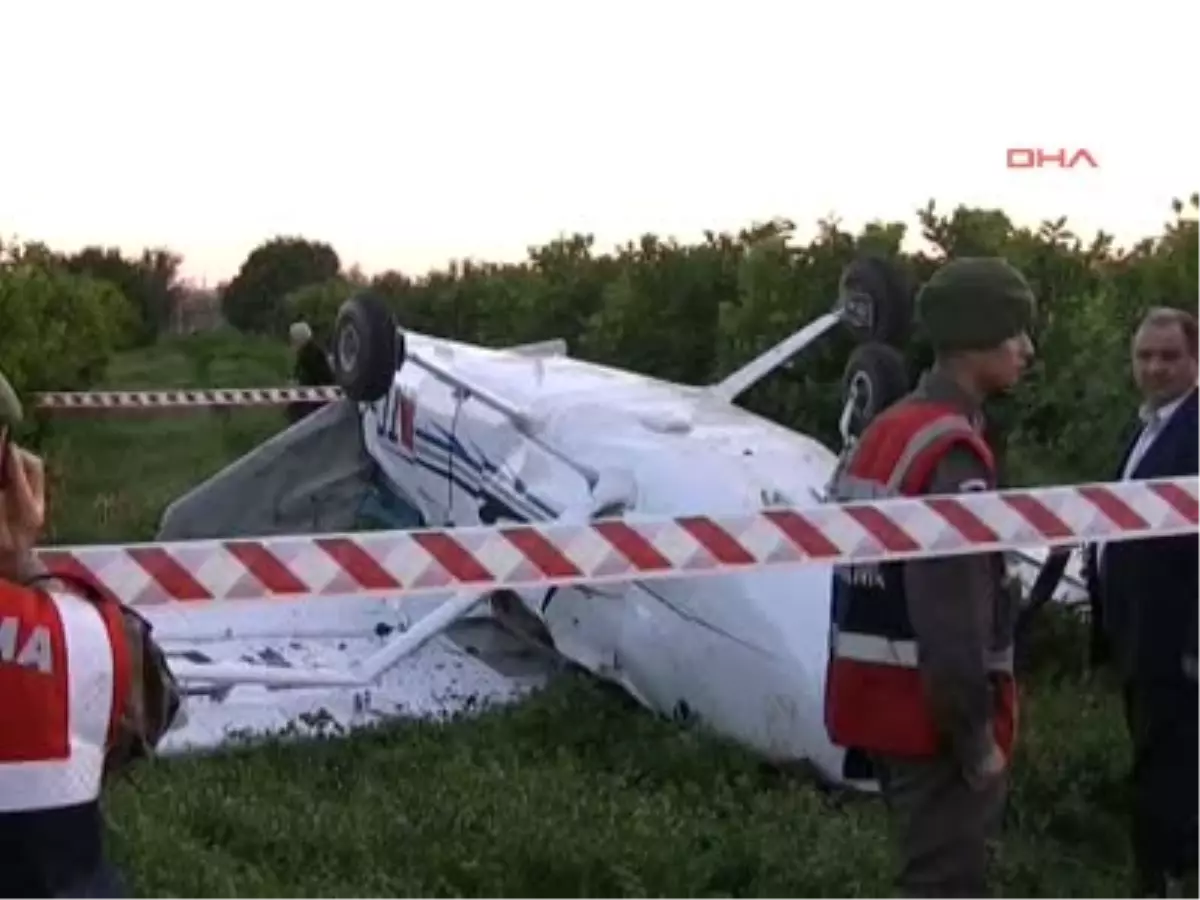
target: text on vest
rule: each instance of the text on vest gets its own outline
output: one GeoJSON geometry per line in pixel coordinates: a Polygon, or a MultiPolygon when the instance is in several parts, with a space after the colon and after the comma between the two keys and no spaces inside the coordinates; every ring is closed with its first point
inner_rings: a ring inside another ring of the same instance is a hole
{"type": "Polygon", "coordinates": [[[22,634],[22,621],[17,616],[0,617],[0,664],[35,669],[44,674],[53,674],[53,656],[50,630],[44,625],[38,625],[22,634]]]}

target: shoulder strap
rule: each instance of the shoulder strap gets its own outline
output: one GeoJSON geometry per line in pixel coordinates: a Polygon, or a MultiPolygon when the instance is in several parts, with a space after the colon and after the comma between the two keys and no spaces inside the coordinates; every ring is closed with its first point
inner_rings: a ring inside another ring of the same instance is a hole
{"type": "Polygon", "coordinates": [[[978,453],[989,470],[993,468],[994,463],[991,452],[966,417],[958,413],[947,413],[932,420],[920,428],[913,434],[897,462],[888,485],[889,491],[893,493],[917,493],[923,488],[934,467],[948,449],[956,444],[965,443],[978,453]]]}
{"type": "Polygon", "coordinates": [[[77,589],[83,597],[99,606],[103,606],[111,602],[109,597],[91,580],[72,572],[57,572],[47,571],[33,576],[23,581],[24,586],[33,587],[43,582],[57,581],[77,589]]]}
{"type": "Polygon", "coordinates": [[[144,628],[148,637],[150,624],[129,607],[105,592],[91,579],[72,571],[45,571],[23,580],[24,587],[35,589],[51,588],[55,582],[65,587],[72,593],[94,605],[104,621],[113,655],[114,694],[109,733],[109,746],[105,762],[106,771],[112,767],[111,759],[121,741],[124,724],[130,713],[130,708],[137,700],[137,692],[132,689],[138,682],[140,629],[144,628]]]}
{"type": "Polygon", "coordinates": [[[24,583],[31,587],[40,582],[57,581],[78,590],[84,598],[96,604],[107,623],[115,654],[115,679],[117,685],[109,748],[105,758],[105,772],[110,775],[122,771],[136,760],[150,756],[182,711],[182,692],[163,651],[152,636],[153,627],[147,619],[130,606],[121,602],[87,577],[71,571],[48,571],[34,576],[24,583]]]}

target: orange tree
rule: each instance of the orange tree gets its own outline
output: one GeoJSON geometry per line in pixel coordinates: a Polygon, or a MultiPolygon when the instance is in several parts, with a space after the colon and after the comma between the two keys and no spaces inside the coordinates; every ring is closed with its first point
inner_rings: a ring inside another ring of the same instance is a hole
{"type": "Polygon", "coordinates": [[[82,389],[102,374],[112,353],[129,345],[137,336],[138,312],[119,288],[109,281],[69,271],[58,256],[39,244],[10,244],[0,248],[0,366],[18,391],[82,389]]]}

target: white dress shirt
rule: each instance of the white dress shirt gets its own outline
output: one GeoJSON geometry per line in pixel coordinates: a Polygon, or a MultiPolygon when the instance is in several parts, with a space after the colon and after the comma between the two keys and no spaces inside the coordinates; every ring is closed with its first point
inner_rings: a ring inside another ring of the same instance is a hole
{"type": "Polygon", "coordinates": [[[1129,480],[1145,455],[1187,397],[1188,392],[1175,400],[1156,409],[1143,406],[1138,412],[1144,426],[1132,448],[1122,474],[1122,480],[1129,480]]]}
{"type": "MultiPolygon", "coordinates": [[[[1130,452],[1122,473],[1122,480],[1130,480],[1140,463],[1176,412],[1190,394],[1190,390],[1175,400],[1156,409],[1143,405],[1139,410],[1139,418],[1143,421],[1143,426],[1130,452]]],[[[1102,559],[1106,543],[1100,542],[1096,545],[1097,563],[1102,559]]]]}

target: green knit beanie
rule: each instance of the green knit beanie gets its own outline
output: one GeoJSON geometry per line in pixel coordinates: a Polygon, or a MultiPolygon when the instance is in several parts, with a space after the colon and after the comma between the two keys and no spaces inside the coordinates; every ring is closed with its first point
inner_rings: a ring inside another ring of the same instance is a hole
{"type": "Polygon", "coordinates": [[[936,352],[947,352],[990,349],[1023,332],[1031,332],[1036,312],[1036,300],[1023,274],[1001,257],[967,257],[950,261],[937,270],[917,294],[915,316],[936,352]]]}

